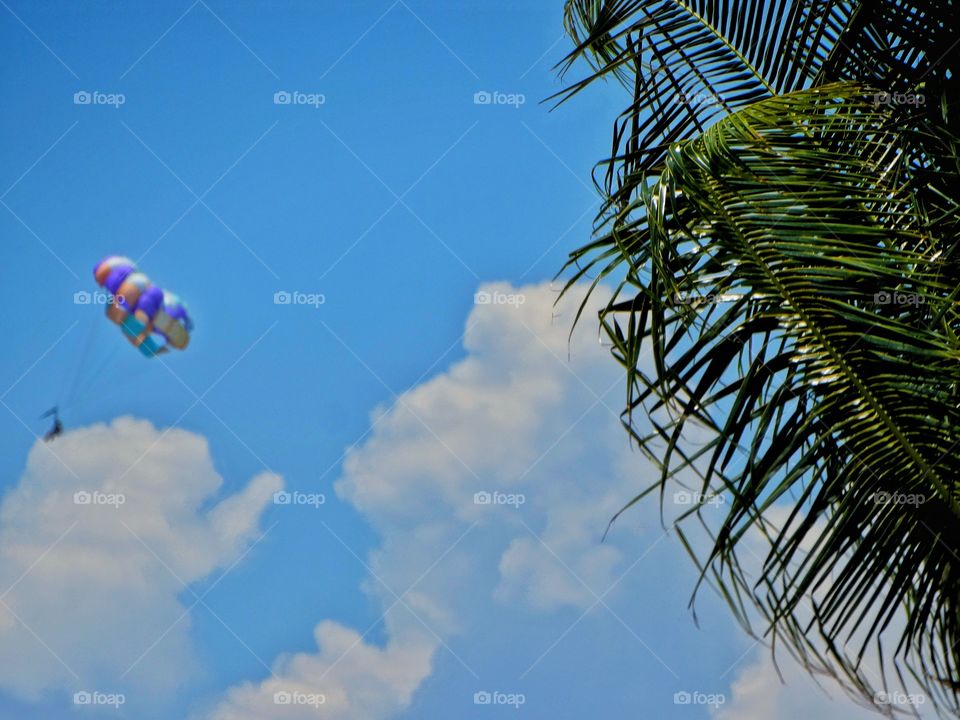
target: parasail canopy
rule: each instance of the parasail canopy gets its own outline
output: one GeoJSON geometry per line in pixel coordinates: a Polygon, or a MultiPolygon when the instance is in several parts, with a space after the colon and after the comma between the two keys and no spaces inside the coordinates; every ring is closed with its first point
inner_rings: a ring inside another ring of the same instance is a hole
{"type": "Polygon", "coordinates": [[[168,351],[170,347],[182,350],[188,345],[193,326],[186,304],[176,295],[153,283],[147,275],[138,270],[133,260],[123,256],[109,256],[96,264],[93,270],[95,281],[111,295],[106,311],[107,317],[120,326],[127,339],[147,357],[153,357],[168,351]]]}

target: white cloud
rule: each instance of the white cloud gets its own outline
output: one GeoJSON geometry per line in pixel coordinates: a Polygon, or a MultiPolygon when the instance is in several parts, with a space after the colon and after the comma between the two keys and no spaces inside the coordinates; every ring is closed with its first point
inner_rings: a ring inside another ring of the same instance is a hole
{"type": "MultiPolygon", "coordinates": [[[[383,543],[366,559],[373,573],[367,587],[385,610],[386,643],[383,648],[347,629],[325,622],[316,629],[318,652],[276,661],[273,678],[232,689],[211,716],[216,720],[251,720],[308,717],[304,708],[278,707],[272,697],[288,685],[326,696],[325,717],[377,719],[393,716],[409,704],[413,691],[430,675],[440,653],[449,661],[454,637],[479,626],[487,637],[499,636],[509,646],[509,630],[500,626],[514,613],[583,612],[616,583],[622,572],[663,533],[655,511],[644,514],[644,527],[637,527],[637,515],[622,522],[608,543],[599,543],[608,520],[647,480],[636,473],[643,457],[631,450],[619,420],[623,375],[599,341],[592,318],[609,294],[602,286],[594,293],[571,340],[569,329],[585,289],[577,287],[555,307],[557,292],[547,284],[518,288],[495,283],[481,288],[491,297],[522,296],[523,303],[477,305],[467,320],[464,340],[467,356],[443,373],[403,394],[399,400],[372,413],[373,430],[362,445],[348,452],[336,493],[363,513],[380,534],[383,543]],[[399,678],[387,658],[397,659],[404,672],[399,678]],[[475,503],[476,493],[487,493],[489,504],[475,503]]],[[[553,629],[542,647],[524,649],[524,662],[531,665],[563,628],[553,629]]],[[[459,656],[450,662],[472,673],[469,661],[459,656]]]]}
{"type": "MultiPolygon", "coordinates": [[[[556,293],[548,284],[518,288],[495,284],[482,287],[489,297],[521,295],[523,304],[479,304],[468,318],[464,344],[468,355],[443,373],[404,393],[397,401],[372,413],[373,429],[362,445],[348,452],[336,493],[364,514],[383,540],[365,559],[372,571],[365,588],[383,607],[384,643],[326,620],[315,628],[316,651],[276,659],[271,678],[231,688],[207,717],[217,720],[265,720],[315,717],[311,706],[275,704],[278,691],[325,696],[323,717],[377,720],[401,714],[443,657],[461,679],[474,671],[473,645],[456,641],[466,634],[484,648],[499,648],[498,664],[520,660],[512,681],[574,640],[560,633],[585,610],[616,600],[616,586],[631,603],[627,620],[609,618],[603,605],[593,611],[609,620],[615,636],[648,665],[645,677],[631,665],[620,679],[625,694],[639,686],[640,695],[627,710],[605,691],[603,699],[622,715],[634,714],[642,701],[667,713],[687,711],[673,707],[673,692],[699,684],[714,692],[724,690],[723,668],[732,667],[746,646],[728,613],[701,599],[712,635],[696,634],[685,607],[693,581],[690,561],[676,543],[659,545],[655,569],[646,563],[621,583],[620,579],[664,537],[654,498],[626,514],[606,543],[598,542],[610,517],[656,477],[642,455],[631,450],[618,418],[624,376],[597,338],[593,317],[608,293],[602,286],[589,303],[571,341],[567,333],[585,289],[577,287],[555,308],[556,293]],[[549,618],[549,635],[531,647],[518,646],[516,638],[528,625],[549,618]]],[[[762,664],[740,674],[721,720],[780,717],[796,696],[780,693],[762,664]]],[[[594,644],[588,635],[570,672],[581,677],[593,670],[582,649],[601,657],[621,650],[594,644]]],[[[443,705],[448,716],[467,716],[473,707],[465,692],[462,706],[443,705]]],[[[667,493],[666,522],[684,508],[673,507],[667,493]]],[[[808,682],[801,685],[807,707],[812,701],[808,682]]],[[[497,668],[486,667],[476,674],[488,680],[497,668]]],[[[839,699],[835,706],[850,713],[850,702],[839,699]]],[[[475,690],[490,690],[478,676],[475,690]]],[[[331,537],[328,547],[347,552],[331,537]]]]}
{"type": "Polygon", "coordinates": [[[247,683],[230,690],[212,714],[213,720],[260,720],[264,718],[295,720],[316,718],[321,708],[323,717],[382,718],[409,701],[412,694],[430,670],[430,658],[434,650],[433,642],[392,643],[382,650],[363,642],[359,634],[334,623],[326,621],[318,624],[314,632],[319,653],[301,653],[278,659],[274,669],[274,676],[258,684],[247,683]]]}
{"type": "MultiPolygon", "coordinates": [[[[272,697],[288,685],[326,695],[325,717],[387,718],[407,705],[413,692],[430,673],[436,653],[451,650],[445,643],[499,603],[536,610],[587,609],[596,598],[569,570],[600,594],[612,585],[623,568],[623,551],[613,543],[599,544],[606,522],[636,487],[631,454],[617,418],[618,395],[602,396],[622,383],[622,376],[587,319],[568,344],[570,324],[583,291],[575,290],[554,309],[557,294],[548,284],[515,289],[502,283],[482,287],[491,297],[522,294],[522,304],[478,304],[468,319],[463,343],[469,355],[446,372],[404,393],[398,402],[372,412],[373,431],[363,445],[348,452],[336,491],[365,515],[384,539],[368,560],[373,573],[368,589],[382,601],[387,640],[383,650],[354,632],[325,621],[316,627],[317,653],[276,661],[273,678],[232,689],[212,716],[216,720],[309,717],[304,708],[278,707],[272,697]],[[491,504],[475,504],[475,493],[490,493],[491,504]],[[599,461],[592,468],[586,457],[599,461]]],[[[606,300],[606,290],[600,287],[585,313],[587,318],[606,300]]]]}
{"type": "Polygon", "coordinates": [[[755,655],[755,659],[741,670],[731,684],[731,694],[726,703],[712,714],[715,720],[805,720],[814,717],[820,720],[874,720],[879,717],[876,711],[859,706],[846,696],[835,680],[820,676],[815,680],[783,651],[777,655],[781,678],[767,648],[761,646],[755,655]]]}
{"type": "Polygon", "coordinates": [[[191,600],[182,583],[190,584],[229,567],[258,535],[259,515],[282,483],[279,477],[265,473],[253,478],[243,490],[206,508],[223,483],[213,466],[205,439],[181,429],[161,431],[145,421],[124,417],[111,422],[69,431],[48,446],[39,442],[31,449],[21,481],[3,498],[0,514],[0,620],[0,688],[33,700],[45,691],[73,692],[77,690],[126,691],[129,707],[183,684],[196,669],[189,640],[190,617],[184,614],[191,600]]]}
{"type": "MultiPolygon", "coordinates": [[[[471,523],[502,527],[515,537],[504,546],[496,546],[501,574],[497,593],[501,598],[525,599],[538,608],[587,607],[594,598],[553,556],[558,554],[589,586],[604,589],[612,583],[620,552],[613,544],[599,545],[601,530],[637,485],[625,461],[632,455],[617,419],[619,396],[603,398],[605,391],[622,386],[622,376],[586,320],[568,344],[569,325],[584,290],[574,291],[555,308],[556,293],[548,284],[515,289],[502,283],[484,286],[491,297],[521,295],[523,305],[478,305],[468,319],[464,343],[469,355],[444,374],[407,392],[378,423],[370,440],[347,456],[337,491],[374,522],[385,538],[406,537],[422,540],[423,553],[398,564],[394,555],[374,557],[374,569],[391,587],[414,581],[417,561],[432,558],[471,523]],[[501,493],[504,504],[478,505],[473,500],[477,492],[501,493]],[[509,496],[523,496],[524,503],[515,509],[509,496]],[[523,527],[528,522],[542,543],[523,527]]],[[[593,297],[585,314],[589,319],[607,296],[603,287],[593,297]]]]}

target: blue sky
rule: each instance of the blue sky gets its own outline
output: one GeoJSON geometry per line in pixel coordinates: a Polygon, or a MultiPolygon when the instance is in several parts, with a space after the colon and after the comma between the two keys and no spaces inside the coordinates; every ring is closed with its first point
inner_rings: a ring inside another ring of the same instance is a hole
{"type": "MultiPolygon", "coordinates": [[[[2,173],[0,180],[0,314],[9,348],[0,359],[3,484],[0,573],[9,605],[0,632],[11,649],[0,660],[0,717],[117,717],[113,708],[77,707],[70,698],[78,689],[125,693],[121,717],[294,718],[305,709],[262,706],[289,685],[327,695],[320,717],[581,717],[596,714],[689,718],[759,718],[772,701],[783,718],[821,701],[802,676],[797,696],[749,679],[773,677],[759,650],[706,595],[698,631],[686,606],[695,576],[675,538],[664,535],[655,508],[637,512],[601,547],[606,520],[651,473],[616,425],[622,386],[587,317],[578,340],[565,344],[573,306],[553,312],[550,281],[571,249],[587,239],[597,204],[589,173],[608,148],[611,123],[624,100],[617,87],[595,88],[555,111],[541,101],[563,87],[551,67],[566,53],[561,2],[305,2],[33,3],[5,0],[0,8],[2,173]],[[187,299],[197,326],[188,351],[147,362],[128,346],[95,306],[74,303],[74,293],[94,290],[91,268],[112,252],[129,255],[154,279],[187,299]],[[126,491],[132,503],[91,517],[60,501],[79,488],[126,491]],[[37,442],[40,413],[59,401],[69,433],[48,447],[37,442]],[[279,488],[325,497],[318,508],[276,505],[279,488]],[[496,691],[525,697],[522,707],[476,705],[473,694],[496,691]],[[524,494],[523,506],[477,506],[474,492],[524,494]],[[277,305],[278,291],[323,295],[323,305],[277,305]],[[675,704],[677,691],[724,696],[723,705],[675,704]],[[122,96],[122,104],[76,104],[77,92],[122,96]],[[312,104],[275,104],[278,91],[323,97],[312,104]],[[515,105],[474,102],[484,92],[516,97],[515,105]],[[477,305],[477,291],[518,301],[477,305]]],[[[852,709],[832,703],[821,716],[854,717],[852,709]]]]}

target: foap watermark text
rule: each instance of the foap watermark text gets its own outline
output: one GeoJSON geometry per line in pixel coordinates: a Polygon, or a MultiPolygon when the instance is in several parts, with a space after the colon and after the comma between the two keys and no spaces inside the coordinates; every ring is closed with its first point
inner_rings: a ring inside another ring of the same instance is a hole
{"type": "Polygon", "coordinates": [[[121,693],[108,693],[97,691],[93,691],[81,690],[73,694],[73,703],[76,705],[84,705],[105,706],[117,708],[125,704],[126,700],[125,695],[121,693]]]}
{"type": "Polygon", "coordinates": [[[525,503],[525,495],[521,493],[506,493],[498,491],[481,491],[474,494],[474,504],[479,505],[505,505],[517,508],[525,503]]]}
{"type": "Polygon", "coordinates": [[[318,693],[310,693],[299,691],[286,691],[284,690],[275,692],[273,699],[275,705],[290,705],[311,706],[315,708],[325,704],[326,700],[325,695],[318,693]]]}
{"type": "Polygon", "coordinates": [[[317,109],[326,103],[326,96],[321,93],[307,93],[296,90],[290,91],[281,90],[274,93],[272,102],[276,105],[297,105],[310,106],[317,109]]]}
{"type": "Polygon", "coordinates": [[[479,691],[474,693],[473,698],[474,705],[488,705],[511,706],[518,710],[526,701],[526,696],[522,693],[507,693],[499,691],[479,691]]]}
{"type": "Polygon", "coordinates": [[[499,91],[478,91],[474,93],[473,99],[474,105],[495,105],[510,106],[517,109],[526,102],[525,94],[519,93],[506,93],[499,91]]]}
{"type": "Polygon", "coordinates": [[[698,691],[681,691],[674,693],[673,700],[675,705],[704,705],[716,708],[726,703],[726,698],[724,694],[720,693],[706,693],[698,691]]]}
{"type": "Polygon", "coordinates": [[[273,501],[275,505],[298,506],[306,506],[318,508],[325,503],[326,499],[324,493],[306,493],[297,490],[293,491],[279,491],[273,494],[273,501]]]}
{"type": "Polygon", "coordinates": [[[487,291],[480,291],[474,294],[474,301],[476,305],[511,305],[518,307],[524,304],[526,299],[524,294],[518,293],[506,293],[498,291],[489,292],[487,291]]]}
{"type": "Polygon", "coordinates": [[[326,298],[324,294],[320,293],[310,293],[306,292],[281,290],[274,292],[273,301],[275,305],[311,306],[317,308],[326,303],[326,298]]]}
{"type": "Polygon", "coordinates": [[[82,490],[74,493],[73,498],[74,505],[110,506],[116,508],[125,504],[126,500],[124,493],[108,493],[100,491],[90,491],[82,490]]]}

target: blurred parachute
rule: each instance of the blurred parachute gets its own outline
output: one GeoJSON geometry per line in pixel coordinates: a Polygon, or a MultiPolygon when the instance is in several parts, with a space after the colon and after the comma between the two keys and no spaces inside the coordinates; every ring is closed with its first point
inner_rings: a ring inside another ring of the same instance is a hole
{"type": "MultiPolygon", "coordinates": [[[[151,358],[168,352],[170,348],[182,350],[189,344],[193,324],[186,305],[178,296],[153,283],[148,276],[139,270],[133,260],[124,256],[108,256],[94,266],[93,273],[96,282],[107,294],[106,316],[120,327],[123,335],[144,357],[151,358]]],[[[53,408],[41,417],[54,417],[53,428],[42,437],[46,440],[52,440],[63,432],[61,413],[72,411],[93,400],[103,402],[107,397],[127,391],[135,375],[148,373],[155,367],[122,349],[122,343],[101,341],[102,328],[111,329],[95,314],[91,314],[89,336],[81,351],[77,353],[72,372],[65,373],[53,408]]],[[[83,305],[91,305],[89,293],[79,293],[81,300],[74,296],[74,302],[83,305]]]]}
{"type": "Polygon", "coordinates": [[[152,283],[146,275],[139,271],[131,259],[121,256],[109,256],[96,264],[93,271],[96,282],[111,295],[106,312],[108,318],[120,326],[127,339],[148,358],[167,352],[170,346],[181,351],[187,346],[193,326],[185,304],[175,295],[152,283]]]}

